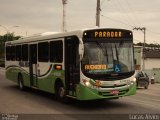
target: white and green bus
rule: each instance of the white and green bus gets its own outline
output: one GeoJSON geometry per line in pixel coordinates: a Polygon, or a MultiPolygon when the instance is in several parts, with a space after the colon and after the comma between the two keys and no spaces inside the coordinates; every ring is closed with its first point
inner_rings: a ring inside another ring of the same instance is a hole
{"type": "Polygon", "coordinates": [[[6,50],[6,57],[5,64],[6,74],[6,78],[15,82],[19,85],[19,88],[23,90],[25,87],[29,87],[51,93],[55,94],[56,98],[63,100],[69,97],[82,100],[109,99],[132,95],[136,94],[136,80],[133,75],[135,70],[134,66],[133,43],[133,36],[131,31],[122,29],[102,28],[94,28],[92,29],[86,29],[69,32],[61,33],[45,33],[23,38],[18,39],[20,40],[6,42],[5,46],[6,50]]]}

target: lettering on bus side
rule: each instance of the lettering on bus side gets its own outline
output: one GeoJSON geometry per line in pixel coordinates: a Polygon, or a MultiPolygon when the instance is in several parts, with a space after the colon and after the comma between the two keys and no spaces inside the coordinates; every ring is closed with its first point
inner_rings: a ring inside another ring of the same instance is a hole
{"type": "Polygon", "coordinates": [[[122,36],[122,32],[118,31],[110,31],[112,32],[108,31],[95,31],[94,36],[96,38],[121,38],[122,36]]]}

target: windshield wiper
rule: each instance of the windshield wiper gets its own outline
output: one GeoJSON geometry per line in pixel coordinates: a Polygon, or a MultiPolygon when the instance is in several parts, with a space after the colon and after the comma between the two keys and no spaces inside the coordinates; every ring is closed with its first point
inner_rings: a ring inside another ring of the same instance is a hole
{"type": "Polygon", "coordinates": [[[106,47],[102,46],[97,40],[96,42],[97,44],[102,51],[104,56],[107,56],[107,64],[108,62],[108,55],[106,47]]]}
{"type": "Polygon", "coordinates": [[[116,44],[115,43],[116,54],[117,60],[119,64],[119,59],[118,52],[116,44]]]}

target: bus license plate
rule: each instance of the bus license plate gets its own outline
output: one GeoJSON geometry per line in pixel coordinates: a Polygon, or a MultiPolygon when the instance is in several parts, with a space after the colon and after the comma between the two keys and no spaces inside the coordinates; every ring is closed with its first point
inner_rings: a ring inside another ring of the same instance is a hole
{"type": "Polygon", "coordinates": [[[117,90],[114,90],[110,91],[110,94],[118,94],[120,92],[117,90]]]}

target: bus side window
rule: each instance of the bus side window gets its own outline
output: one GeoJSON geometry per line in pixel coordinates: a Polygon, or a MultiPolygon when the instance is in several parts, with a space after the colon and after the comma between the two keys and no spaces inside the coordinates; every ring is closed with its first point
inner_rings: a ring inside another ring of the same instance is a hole
{"type": "Polygon", "coordinates": [[[41,42],[43,43],[38,43],[38,61],[41,62],[48,62],[49,60],[49,43],[47,42],[41,42]]]}
{"type": "Polygon", "coordinates": [[[21,61],[21,56],[22,50],[21,49],[21,45],[16,45],[16,59],[17,61],[21,61]]]}
{"type": "Polygon", "coordinates": [[[15,56],[16,58],[15,54],[16,50],[15,52],[16,49],[15,46],[11,46],[10,51],[10,59],[13,61],[15,61],[15,56]]]}
{"type": "Polygon", "coordinates": [[[28,44],[24,44],[23,46],[22,44],[22,61],[28,61],[28,44]]]}
{"type": "Polygon", "coordinates": [[[11,60],[11,48],[12,47],[8,46],[6,48],[6,59],[7,61],[11,60]]]}
{"type": "Polygon", "coordinates": [[[63,45],[62,41],[51,41],[50,44],[50,61],[53,62],[61,63],[63,60],[63,45]]]}

